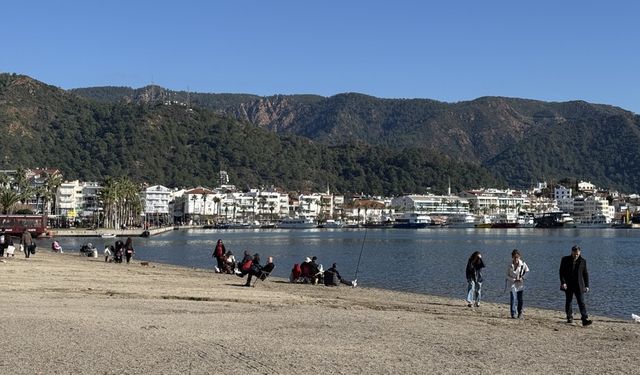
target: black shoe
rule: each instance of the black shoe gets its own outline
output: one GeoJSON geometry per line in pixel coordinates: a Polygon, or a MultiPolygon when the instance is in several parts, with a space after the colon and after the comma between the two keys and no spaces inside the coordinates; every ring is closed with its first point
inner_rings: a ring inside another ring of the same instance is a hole
{"type": "Polygon", "coordinates": [[[573,319],[567,319],[567,324],[573,324],[574,323],[573,319]]]}
{"type": "Polygon", "coordinates": [[[593,323],[592,320],[591,320],[586,319],[582,321],[582,326],[585,327],[591,325],[593,323]]]}

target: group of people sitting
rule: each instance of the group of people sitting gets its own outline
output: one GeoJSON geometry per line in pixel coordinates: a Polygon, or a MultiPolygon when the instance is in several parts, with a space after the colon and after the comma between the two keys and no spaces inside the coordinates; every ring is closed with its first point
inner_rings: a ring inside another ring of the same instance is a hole
{"type": "Polygon", "coordinates": [[[231,251],[227,251],[225,246],[221,239],[219,239],[213,252],[212,257],[216,258],[217,264],[215,267],[215,272],[220,273],[235,274],[240,277],[248,275],[247,280],[244,286],[248,287],[251,286],[251,281],[254,276],[264,281],[268,277],[275,267],[272,256],[268,257],[267,263],[263,266],[260,263],[260,255],[257,253],[252,256],[248,251],[245,251],[242,261],[236,263],[235,257],[231,251]]]}
{"type": "Polygon", "coordinates": [[[342,278],[337,269],[337,264],[333,263],[331,268],[324,270],[322,265],[317,263],[317,257],[313,256],[312,258],[306,257],[301,264],[294,264],[289,280],[293,283],[310,283],[316,285],[323,282],[325,286],[338,286],[340,283],[354,287],[357,287],[357,280],[352,281],[342,278]]]}

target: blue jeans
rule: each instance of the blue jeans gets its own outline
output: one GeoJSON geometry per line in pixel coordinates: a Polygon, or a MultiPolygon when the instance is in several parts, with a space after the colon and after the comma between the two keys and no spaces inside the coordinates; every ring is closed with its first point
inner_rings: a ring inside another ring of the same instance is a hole
{"type": "Polygon", "coordinates": [[[510,304],[511,316],[512,318],[517,316],[521,316],[522,312],[523,304],[523,290],[517,291],[518,292],[511,290],[510,295],[510,304]],[[517,303],[517,308],[516,305],[516,301],[517,303]]]}
{"type": "Polygon", "coordinates": [[[468,288],[467,299],[466,299],[468,303],[480,303],[481,297],[481,287],[482,283],[480,282],[476,282],[472,280],[468,280],[468,288]]]}

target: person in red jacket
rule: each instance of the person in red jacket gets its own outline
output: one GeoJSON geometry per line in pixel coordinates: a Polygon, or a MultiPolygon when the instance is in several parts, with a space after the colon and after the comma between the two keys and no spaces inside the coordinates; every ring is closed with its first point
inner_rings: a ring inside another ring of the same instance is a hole
{"type": "Polygon", "coordinates": [[[212,257],[216,258],[217,264],[215,271],[219,274],[224,269],[224,265],[226,249],[221,239],[218,239],[218,240],[213,252],[212,257]]]}

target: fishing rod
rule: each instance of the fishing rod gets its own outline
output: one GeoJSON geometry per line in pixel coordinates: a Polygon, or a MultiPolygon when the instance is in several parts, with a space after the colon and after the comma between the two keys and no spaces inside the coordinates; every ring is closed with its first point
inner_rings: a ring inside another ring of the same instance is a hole
{"type": "Polygon", "coordinates": [[[359,256],[355,273],[354,280],[357,280],[358,272],[361,259],[367,234],[367,229],[365,226],[365,230],[360,252],[359,256]]]}

